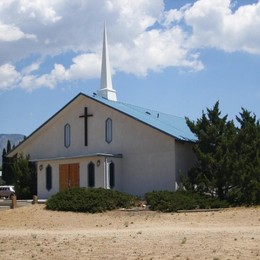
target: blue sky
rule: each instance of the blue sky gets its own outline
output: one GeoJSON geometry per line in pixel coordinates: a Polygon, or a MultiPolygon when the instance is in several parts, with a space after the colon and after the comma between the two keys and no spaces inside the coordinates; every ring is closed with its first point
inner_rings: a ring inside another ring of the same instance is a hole
{"type": "Polygon", "coordinates": [[[117,92],[117,100],[196,120],[207,107],[211,108],[219,99],[222,115],[228,114],[230,119],[234,119],[243,107],[255,113],[258,119],[260,115],[260,2],[256,0],[235,1],[225,0],[209,0],[192,1],[186,0],[105,0],[87,1],[47,0],[43,1],[17,0],[10,1],[0,0],[0,133],[18,133],[28,135],[55,113],[80,92],[91,95],[99,88],[103,26],[105,20],[107,25],[110,62],[113,73],[113,85],[117,92]]]}

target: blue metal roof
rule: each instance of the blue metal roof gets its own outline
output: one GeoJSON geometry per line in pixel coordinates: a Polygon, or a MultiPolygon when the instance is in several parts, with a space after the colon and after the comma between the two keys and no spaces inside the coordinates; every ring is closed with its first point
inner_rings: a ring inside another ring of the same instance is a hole
{"type": "Polygon", "coordinates": [[[191,132],[186,122],[185,118],[183,118],[156,111],[129,104],[124,103],[116,101],[111,101],[96,95],[91,98],[104,104],[133,118],[152,127],[173,137],[179,140],[193,142],[197,140],[196,136],[191,132]]]}

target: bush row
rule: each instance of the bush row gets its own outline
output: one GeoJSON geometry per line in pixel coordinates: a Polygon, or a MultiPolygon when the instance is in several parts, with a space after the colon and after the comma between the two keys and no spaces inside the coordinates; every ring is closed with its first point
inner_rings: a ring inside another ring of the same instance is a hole
{"type": "Polygon", "coordinates": [[[46,208],[52,210],[63,211],[84,212],[88,212],[92,213],[101,212],[108,210],[112,210],[118,208],[127,208],[135,206],[138,202],[138,198],[121,192],[99,188],[73,188],[75,189],[70,189],[59,192],[51,197],[46,203],[46,208]]]}
{"type": "Polygon", "coordinates": [[[228,202],[214,198],[208,196],[190,192],[186,191],[178,191],[174,192],[168,191],[156,191],[147,193],[146,192],[145,198],[151,210],[156,210],[164,212],[175,212],[179,210],[205,209],[216,208],[224,208],[229,206],[228,202]]]}
{"type": "MultiPolygon", "coordinates": [[[[46,208],[51,210],[81,212],[89,212],[91,213],[102,212],[119,208],[128,208],[140,205],[140,200],[138,197],[117,191],[100,188],[75,188],[72,189],[61,191],[51,197],[46,203],[46,208]]],[[[202,209],[209,208],[220,208],[229,206],[227,202],[218,200],[218,199],[185,191],[178,191],[174,192],[168,191],[156,191],[147,193],[146,192],[145,199],[151,210],[166,212],[174,212],[178,210],[189,210],[198,208],[202,209]]]]}

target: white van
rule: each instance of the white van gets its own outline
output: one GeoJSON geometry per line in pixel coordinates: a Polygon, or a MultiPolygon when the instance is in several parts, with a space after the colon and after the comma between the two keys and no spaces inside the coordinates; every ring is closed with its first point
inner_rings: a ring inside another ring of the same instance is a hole
{"type": "Polygon", "coordinates": [[[0,197],[10,198],[15,195],[15,193],[14,186],[0,186],[0,197]]]}

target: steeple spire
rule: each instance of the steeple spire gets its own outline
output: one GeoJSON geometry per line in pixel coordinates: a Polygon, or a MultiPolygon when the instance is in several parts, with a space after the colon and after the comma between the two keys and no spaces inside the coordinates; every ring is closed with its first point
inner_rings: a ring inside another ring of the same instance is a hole
{"type": "Polygon", "coordinates": [[[100,88],[97,92],[98,95],[112,101],[117,101],[116,91],[113,89],[112,82],[110,66],[109,59],[108,51],[107,40],[106,23],[104,26],[103,45],[102,59],[101,76],[100,88]]]}

